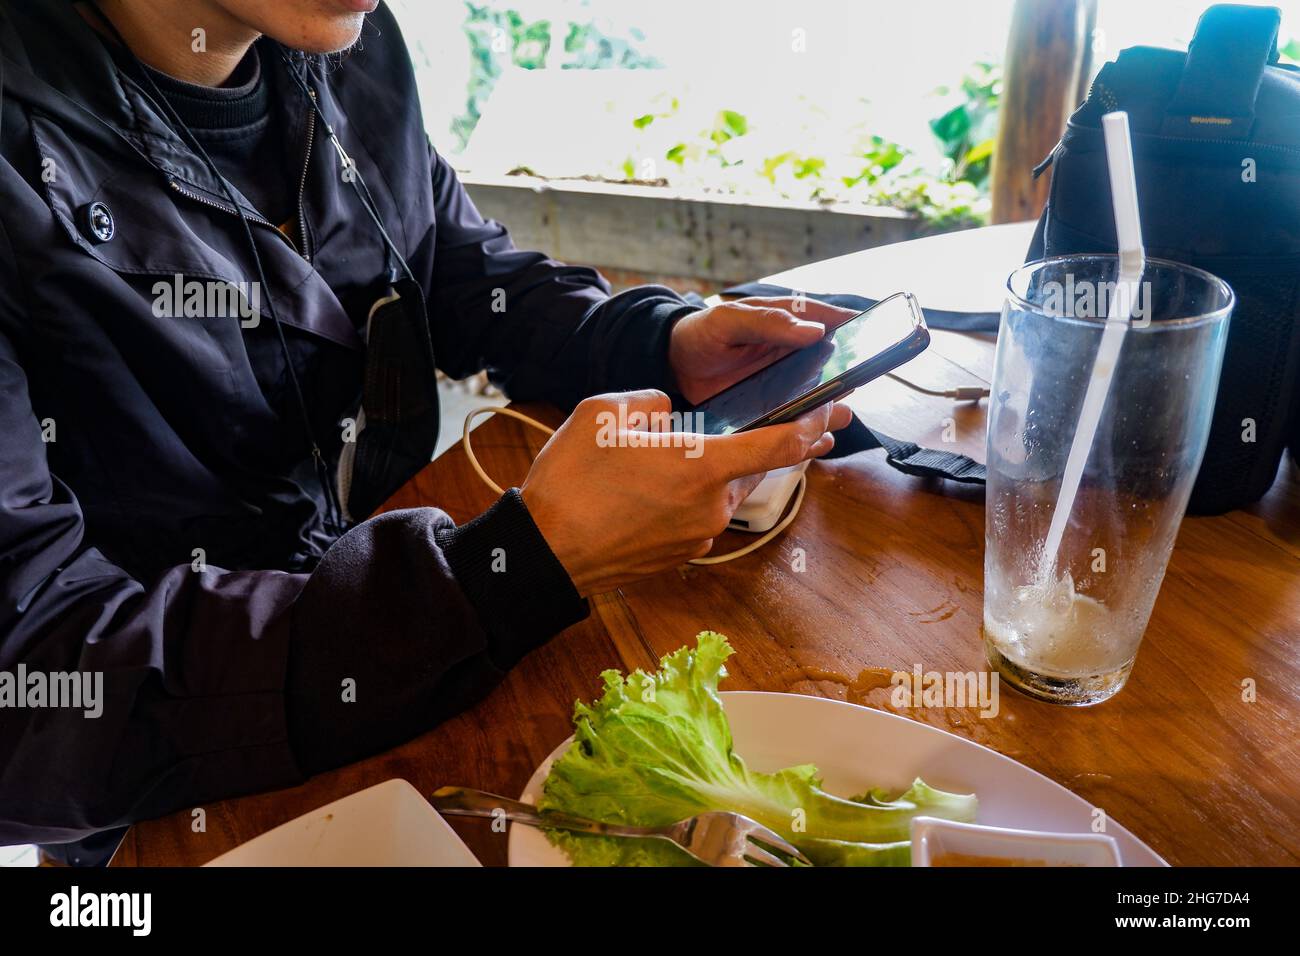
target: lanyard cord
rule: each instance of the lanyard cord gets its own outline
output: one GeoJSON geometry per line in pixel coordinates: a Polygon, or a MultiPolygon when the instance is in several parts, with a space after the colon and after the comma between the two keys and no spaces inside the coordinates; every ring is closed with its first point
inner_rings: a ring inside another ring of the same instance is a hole
{"type": "Polygon", "coordinates": [[[314,466],[326,496],[327,518],[337,531],[342,531],[341,506],[321,450],[315,438],[304,396],[282,326],[275,311],[273,300],[250,224],[230,185],[208,154],[127,43],[116,26],[93,1],[89,7],[127,52],[140,75],[150,88],[144,93],[169,119],[177,133],[200,158],[220,185],[227,200],[234,208],[240,220],[262,290],[268,316],[276,332],[280,348],[292,386],[305,434],[310,445],[314,466]]]}
{"type": "Polygon", "coordinates": [[[331,125],[324,114],[317,99],[298,69],[298,65],[284,47],[280,46],[281,56],[300,91],[315,113],[317,120],[334,147],[340,159],[345,180],[351,184],[361,204],[373,222],[381,237],[388,253],[397,264],[407,279],[415,283],[414,277],[406,261],[389,235],[378,213],[377,206],[355,162],[345,150],[331,125]]]}

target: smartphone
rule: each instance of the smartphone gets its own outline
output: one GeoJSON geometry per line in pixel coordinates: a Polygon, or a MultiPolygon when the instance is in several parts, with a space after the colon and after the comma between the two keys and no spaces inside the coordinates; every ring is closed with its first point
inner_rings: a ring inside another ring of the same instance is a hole
{"type": "Polygon", "coordinates": [[[930,338],[919,303],[911,293],[899,292],[832,328],[821,341],[785,356],[691,408],[694,428],[706,434],[728,434],[791,421],[906,363],[929,346],[930,338]]]}

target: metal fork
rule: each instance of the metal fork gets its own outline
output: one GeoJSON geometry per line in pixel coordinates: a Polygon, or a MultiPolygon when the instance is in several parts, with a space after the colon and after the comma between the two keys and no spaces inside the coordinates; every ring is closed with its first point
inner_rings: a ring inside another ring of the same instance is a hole
{"type": "Polygon", "coordinates": [[[672,842],[699,861],[711,866],[789,866],[788,861],[771,851],[775,850],[804,865],[813,865],[804,855],[776,833],[753,820],[737,813],[716,811],[703,813],[664,827],[639,827],[610,824],[555,811],[540,811],[534,806],[482,791],[457,787],[442,787],[432,795],[430,803],[444,815],[503,818],[521,824],[546,829],[559,829],[605,836],[660,839],[672,842]]]}

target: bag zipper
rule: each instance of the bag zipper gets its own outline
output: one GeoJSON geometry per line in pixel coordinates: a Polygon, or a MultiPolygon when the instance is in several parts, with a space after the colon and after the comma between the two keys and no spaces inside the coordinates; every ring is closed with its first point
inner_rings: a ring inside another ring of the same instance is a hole
{"type": "MultiPolygon", "coordinates": [[[[1112,92],[1100,82],[1100,76],[1096,76],[1091,82],[1085,103],[1095,98],[1104,100],[1103,107],[1106,111],[1113,111],[1119,109],[1118,101],[1112,92]]],[[[1057,155],[1063,147],[1064,133],[1050,152],[1031,171],[1032,179],[1036,182],[1046,170],[1053,166],[1057,155]]]]}
{"type": "Polygon", "coordinates": [[[1046,170],[1053,165],[1057,153],[1061,148],[1061,140],[1057,143],[1043,160],[1038,163],[1031,171],[1032,180],[1037,181],[1046,170]]]}
{"type": "MultiPolygon", "coordinates": [[[[1300,146],[1254,142],[1240,139],[1173,136],[1162,133],[1147,133],[1135,131],[1135,137],[1144,137],[1174,142],[1244,146],[1248,145],[1252,149],[1268,149],[1294,153],[1300,153],[1300,146]]],[[[1114,93],[1096,78],[1091,85],[1087,99],[1091,100],[1095,97],[1103,101],[1102,106],[1105,111],[1110,112],[1122,109],[1114,93]]],[[[1039,168],[1045,168],[1056,152],[1056,148],[1039,168]]],[[[1076,127],[1074,129],[1086,129],[1093,131],[1093,127],[1076,127]]],[[[1100,132],[1098,127],[1095,131],[1100,132]]]]}
{"type": "Polygon", "coordinates": [[[1100,82],[1100,76],[1094,78],[1090,86],[1088,95],[1085,100],[1096,98],[1103,100],[1103,107],[1108,113],[1121,109],[1118,100],[1112,91],[1100,82]]]}

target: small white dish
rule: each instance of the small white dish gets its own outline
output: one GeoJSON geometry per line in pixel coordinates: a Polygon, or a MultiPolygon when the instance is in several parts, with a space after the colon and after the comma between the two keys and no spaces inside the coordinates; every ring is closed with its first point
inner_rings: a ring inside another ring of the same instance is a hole
{"type": "Polygon", "coordinates": [[[481,865],[444,819],[408,781],[395,778],[362,790],[281,825],[205,864],[216,867],[413,867],[421,866],[476,867],[481,865]]]}
{"type": "Polygon", "coordinates": [[[1105,834],[1031,831],[957,822],[931,817],[916,817],[911,824],[912,866],[932,867],[937,865],[1087,867],[1117,867],[1122,865],[1116,839],[1105,834]],[[949,863],[935,862],[945,857],[951,857],[949,863]]]}

